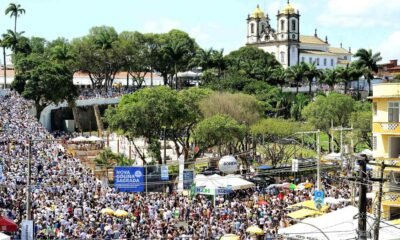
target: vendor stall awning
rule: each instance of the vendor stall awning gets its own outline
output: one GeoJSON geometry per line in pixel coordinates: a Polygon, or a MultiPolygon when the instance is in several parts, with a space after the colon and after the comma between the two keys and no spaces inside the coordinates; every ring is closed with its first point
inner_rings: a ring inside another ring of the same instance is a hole
{"type": "Polygon", "coordinates": [[[288,216],[294,219],[303,219],[310,216],[320,215],[324,214],[321,212],[308,209],[303,209],[296,211],[289,214],[288,215],[288,216]]]}
{"type": "Polygon", "coordinates": [[[0,216],[0,231],[9,232],[14,232],[18,231],[18,225],[16,224],[10,219],[6,217],[0,216]]]}
{"type": "MultiPolygon", "coordinates": [[[[318,211],[318,210],[315,206],[314,202],[312,200],[309,200],[302,202],[292,205],[286,208],[289,209],[303,208],[311,210],[318,211]]],[[[324,205],[319,211],[324,212],[328,210],[328,206],[324,205]]]]}

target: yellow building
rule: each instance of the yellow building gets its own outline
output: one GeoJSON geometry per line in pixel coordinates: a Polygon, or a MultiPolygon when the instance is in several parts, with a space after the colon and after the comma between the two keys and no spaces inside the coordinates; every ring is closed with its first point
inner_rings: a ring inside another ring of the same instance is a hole
{"type": "MultiPolygon", "coordinates": [[[[378,162],[385,161],[385,164],[400,166],[400,83],[382,83],[373,86],[372,106],[373,116],[373,156],[378,162]]],[[[395,168],[387,167],[384,171],[384,178],[389,179],[384,185],[384,193],[382,201],[383,217],[390,220],[400,218],[400,168],[395,168]]],[[[380,168],[375,168],[374,175],[378,177],[380,174],[380,168]]]]}

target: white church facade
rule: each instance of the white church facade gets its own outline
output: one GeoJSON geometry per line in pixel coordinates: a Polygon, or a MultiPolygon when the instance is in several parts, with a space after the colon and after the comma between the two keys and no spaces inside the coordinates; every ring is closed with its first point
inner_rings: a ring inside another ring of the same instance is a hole
{"type": "Polygon", "coordinates": [[[269,16],[264,13],[258,6],[253,13],[248,15],[247,22],[247,46],[255,46],[275,56],[276,58],[285,68],[296,65],[302,62],[313,63],[320,69],[332,69],[338,66],[344,66],[350,63],[352,55],[351,48],[347,50],[342,47],[331,47],[326,36],[323,41],[318,35],[316,29],[313,36],[301,35],[300,15],[298,9],[297,12],[288,1],[285,7],[277,13],[277,29],[271,27],[269,16]]]}

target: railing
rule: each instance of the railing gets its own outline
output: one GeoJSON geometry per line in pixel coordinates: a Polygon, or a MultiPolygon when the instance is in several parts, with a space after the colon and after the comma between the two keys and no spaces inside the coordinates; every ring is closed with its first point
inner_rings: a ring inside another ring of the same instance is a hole
{"type": "Polygon", "coordinates": [[[382,133],[400,133],[400,123],[396,123],[382,122],[374,122],[373,125],[373,132],[382,133]]]}
{"type": "Polygon", "coordinates": [[[400,203],[400,193],[398,192],[386,192],[385,194],[384,192],[383,199],[384,201],[388,201],[396,203],[400,203]]]}

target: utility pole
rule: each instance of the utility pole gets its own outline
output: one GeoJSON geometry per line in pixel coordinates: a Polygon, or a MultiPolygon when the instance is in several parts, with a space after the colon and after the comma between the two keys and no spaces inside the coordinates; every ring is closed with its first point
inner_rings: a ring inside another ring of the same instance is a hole
{"type": "Polygon", "coordinates": [[[366,156],[364,155],[362,160],[358,160],[359,166],[360,166],[359,173],[360,182],[359,185],[359,208],[358,229],[358,239],[361,240],[367,240],[367,222],[366,224],[367,218],[367,200],[366,196],[367,192],[367,185],[366,187],[367,182],[365,181],[367,176],[366,172],[367,168],[366,167],[368,160],[366,156]]]}
{"type": "Polygon", "coordinates": [[[320,168],[321,154],[320,137],[320,131],[318,128],[317,135],[317,153],[318,157],[317,162],[317,189],[320,190],[321,190],[321,183],[320,168]]]}
{"type": "Polygon", "coordinates": [[[30,138],[28,140],[28,152],[27,177],[27,193],[26,198],[27,196],[26,203],[26,212],[27,210],[26,220],[32,220],[31,199],[31,157],[32,153],[31,152],[32,142],[30,138]]]}
{"type": "Polygon", "coordinates": [[[166,126],[163,126],[164,130],[164,155],[163,153],[164,157],[163,155],[164,159],[164,164],[166,164],[166,126]]]}
{"type": "Polygon", "coordinates": [[[318,129],[317,131],[303,132],[297,132],[294,134],[302,134],[304,137],[304,134],[315,134],[317,139],[316,138],[317,156],[317,189],[320,190],[321,190],[321,180],[320,169],[321,153],[320,136],[320,130],[318,129]]]}
{"type": "Polygon", "coordinates": [[[379,188],[378,196],[378,200],[376,208],[376,218],[375,222],[374,235],[373,233],[374,240],[379,240],[379,230],[381,215],[381,206],[383,191],[383,181],[384,169],[386,166],[383,160],[381,163],[380,175],[379,188]]]}

